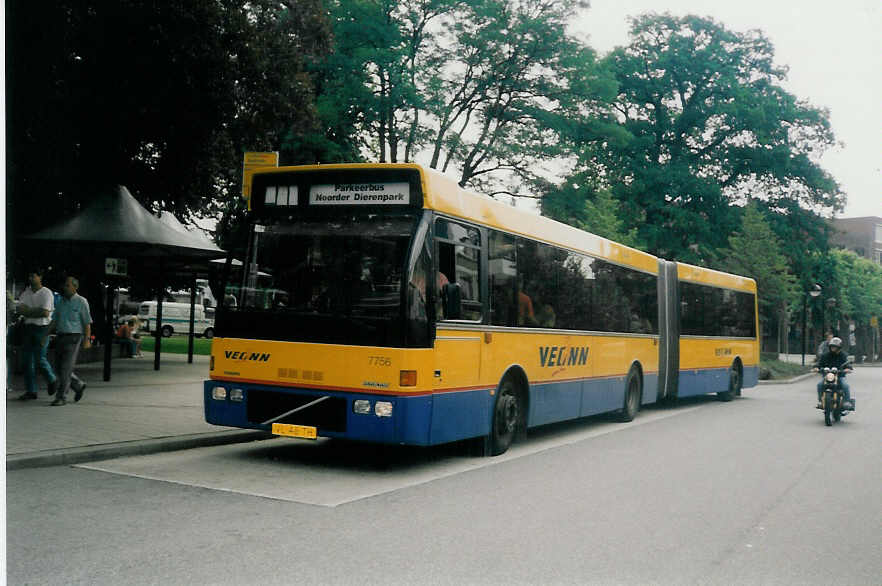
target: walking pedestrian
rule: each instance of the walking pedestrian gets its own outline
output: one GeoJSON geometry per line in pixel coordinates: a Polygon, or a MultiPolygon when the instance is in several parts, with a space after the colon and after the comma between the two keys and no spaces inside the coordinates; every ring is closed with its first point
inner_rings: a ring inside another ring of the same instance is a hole
{"type": "Polygon", "coordinates": [[[37,370],[42,370],[48,382],[48,394],[55,394],[57,378],[47,358],[48,337],[46,334],[54,306],[53,292],[42,285],[43,270],[36,268],[28,273],[29,285],[20,296],[17,312],[24,317],[24,334],[22,342],[22,355],[24,363],[26,392],[17,398],[24,401],[37,399],[36,380],[37,370]]]}
{"type": "Polygon", "coordinates": [[[51,406],[65,405],[67,393],[70,388],[74,388],[74,401],[78,402],[82,397],[87,385],[73,371],[80,348],[88,349],[91,344],[91,317],[88,301],[78,294],[79,282],[75,277],[68,276],[64,283],[61,296],[56,307],[54,316],[47,330],[46,336],[56,331],[56,365],[58,376],[57,395],[51,406]]]}
{"type": "MultiPolygon", "coordinates": [[[[13,293],[7,288],[6,293],[6,388],[7,392],[13,391],[12,384],[12,373],[15,367],[16,361],[16,348],[20,343],[16,338],[20,337],[19,335],[17,322],[18,318],[15,311],[15,301],[13,293]]],[[[7,273],[7,287],[11,287],[9,276],[7,273]]]]}

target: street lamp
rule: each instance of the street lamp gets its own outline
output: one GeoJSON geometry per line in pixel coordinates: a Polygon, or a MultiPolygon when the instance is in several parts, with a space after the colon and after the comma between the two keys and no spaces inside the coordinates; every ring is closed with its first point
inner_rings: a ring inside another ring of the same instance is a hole
{"type": "Polygon", "coordinates": [[[806,342],[807,335],[806,328],[807,301],[808,297],[816,298],[821,295],[822,287],[815,283],[809,291],[805,292],[803,299],[802,332],[803,343],[802,346],[802,366],[805,366],[806,342]]]}

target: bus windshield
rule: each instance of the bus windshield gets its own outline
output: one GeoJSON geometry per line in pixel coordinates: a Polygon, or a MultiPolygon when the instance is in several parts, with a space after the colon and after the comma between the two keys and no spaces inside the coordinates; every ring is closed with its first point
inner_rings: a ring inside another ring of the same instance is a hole
{"type": "Polygon", "coordinates": [[[405,260],[416,221],[414,215],[357,214],[347,213],[328,218],[273,218],[261,221],[253,227],[252,246],[243,273],[227,283],[223,308],[217,318],[217,335],[228,337],[365,345],[403,346],[404,314],[401,307],[402,275],[405,269],[405,260]]]}

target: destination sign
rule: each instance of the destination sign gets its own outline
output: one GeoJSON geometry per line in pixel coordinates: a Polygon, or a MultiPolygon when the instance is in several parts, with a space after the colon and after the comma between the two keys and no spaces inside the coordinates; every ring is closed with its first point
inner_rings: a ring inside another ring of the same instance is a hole
{"type": "Polygon", "coordinates": [[[410,187],[408,182],[389,182],[382,183],[323,184],[311,186],[309,201],[310,205],[406,205],[410,203],[410,187]]]}

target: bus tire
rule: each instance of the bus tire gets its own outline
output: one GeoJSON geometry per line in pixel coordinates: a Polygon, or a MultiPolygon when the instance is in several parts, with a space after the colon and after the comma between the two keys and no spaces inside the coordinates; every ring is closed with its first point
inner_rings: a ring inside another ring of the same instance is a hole
{"type": "Polygon", "coordinates": [[[639,371],[636,367],[632,367],[626,378],[623,407],[619,413],[618,421],[625,422],[630,422],[635,418],[640,408],[642,396],[642,380],[639,371]]]}
{"type": "Polygon", "coordinates": [[[207,339],[211,339],[214,337],[214,333],[213,328],[207,328],[203,334],[203,337],[207,339]]]}
{"type": "Polygon", "coordinates": [[[729,379],[727,391],[717,393],[719,399],[725,402],[732,401],[737,396],[741,396],[742,378],[740,366],[736,361],[729,370],[729,379]]]}
{"type": "Polygon", "coordinates": [[[161,332],[162,337],[168,338],[172,336],[173,332],[173,328],[171,326],[167,325],[162,327],[161,332]]]}
{"type": "Polygon", "coordinates": [[[523,393],[512,377],[507,376],[500,384],[497,390],[492,423],[489,439],[491,456],[499,455],[507,451],[517,434],[522,422],[525,418],[523,413],[524,407],[523,393]]]}

